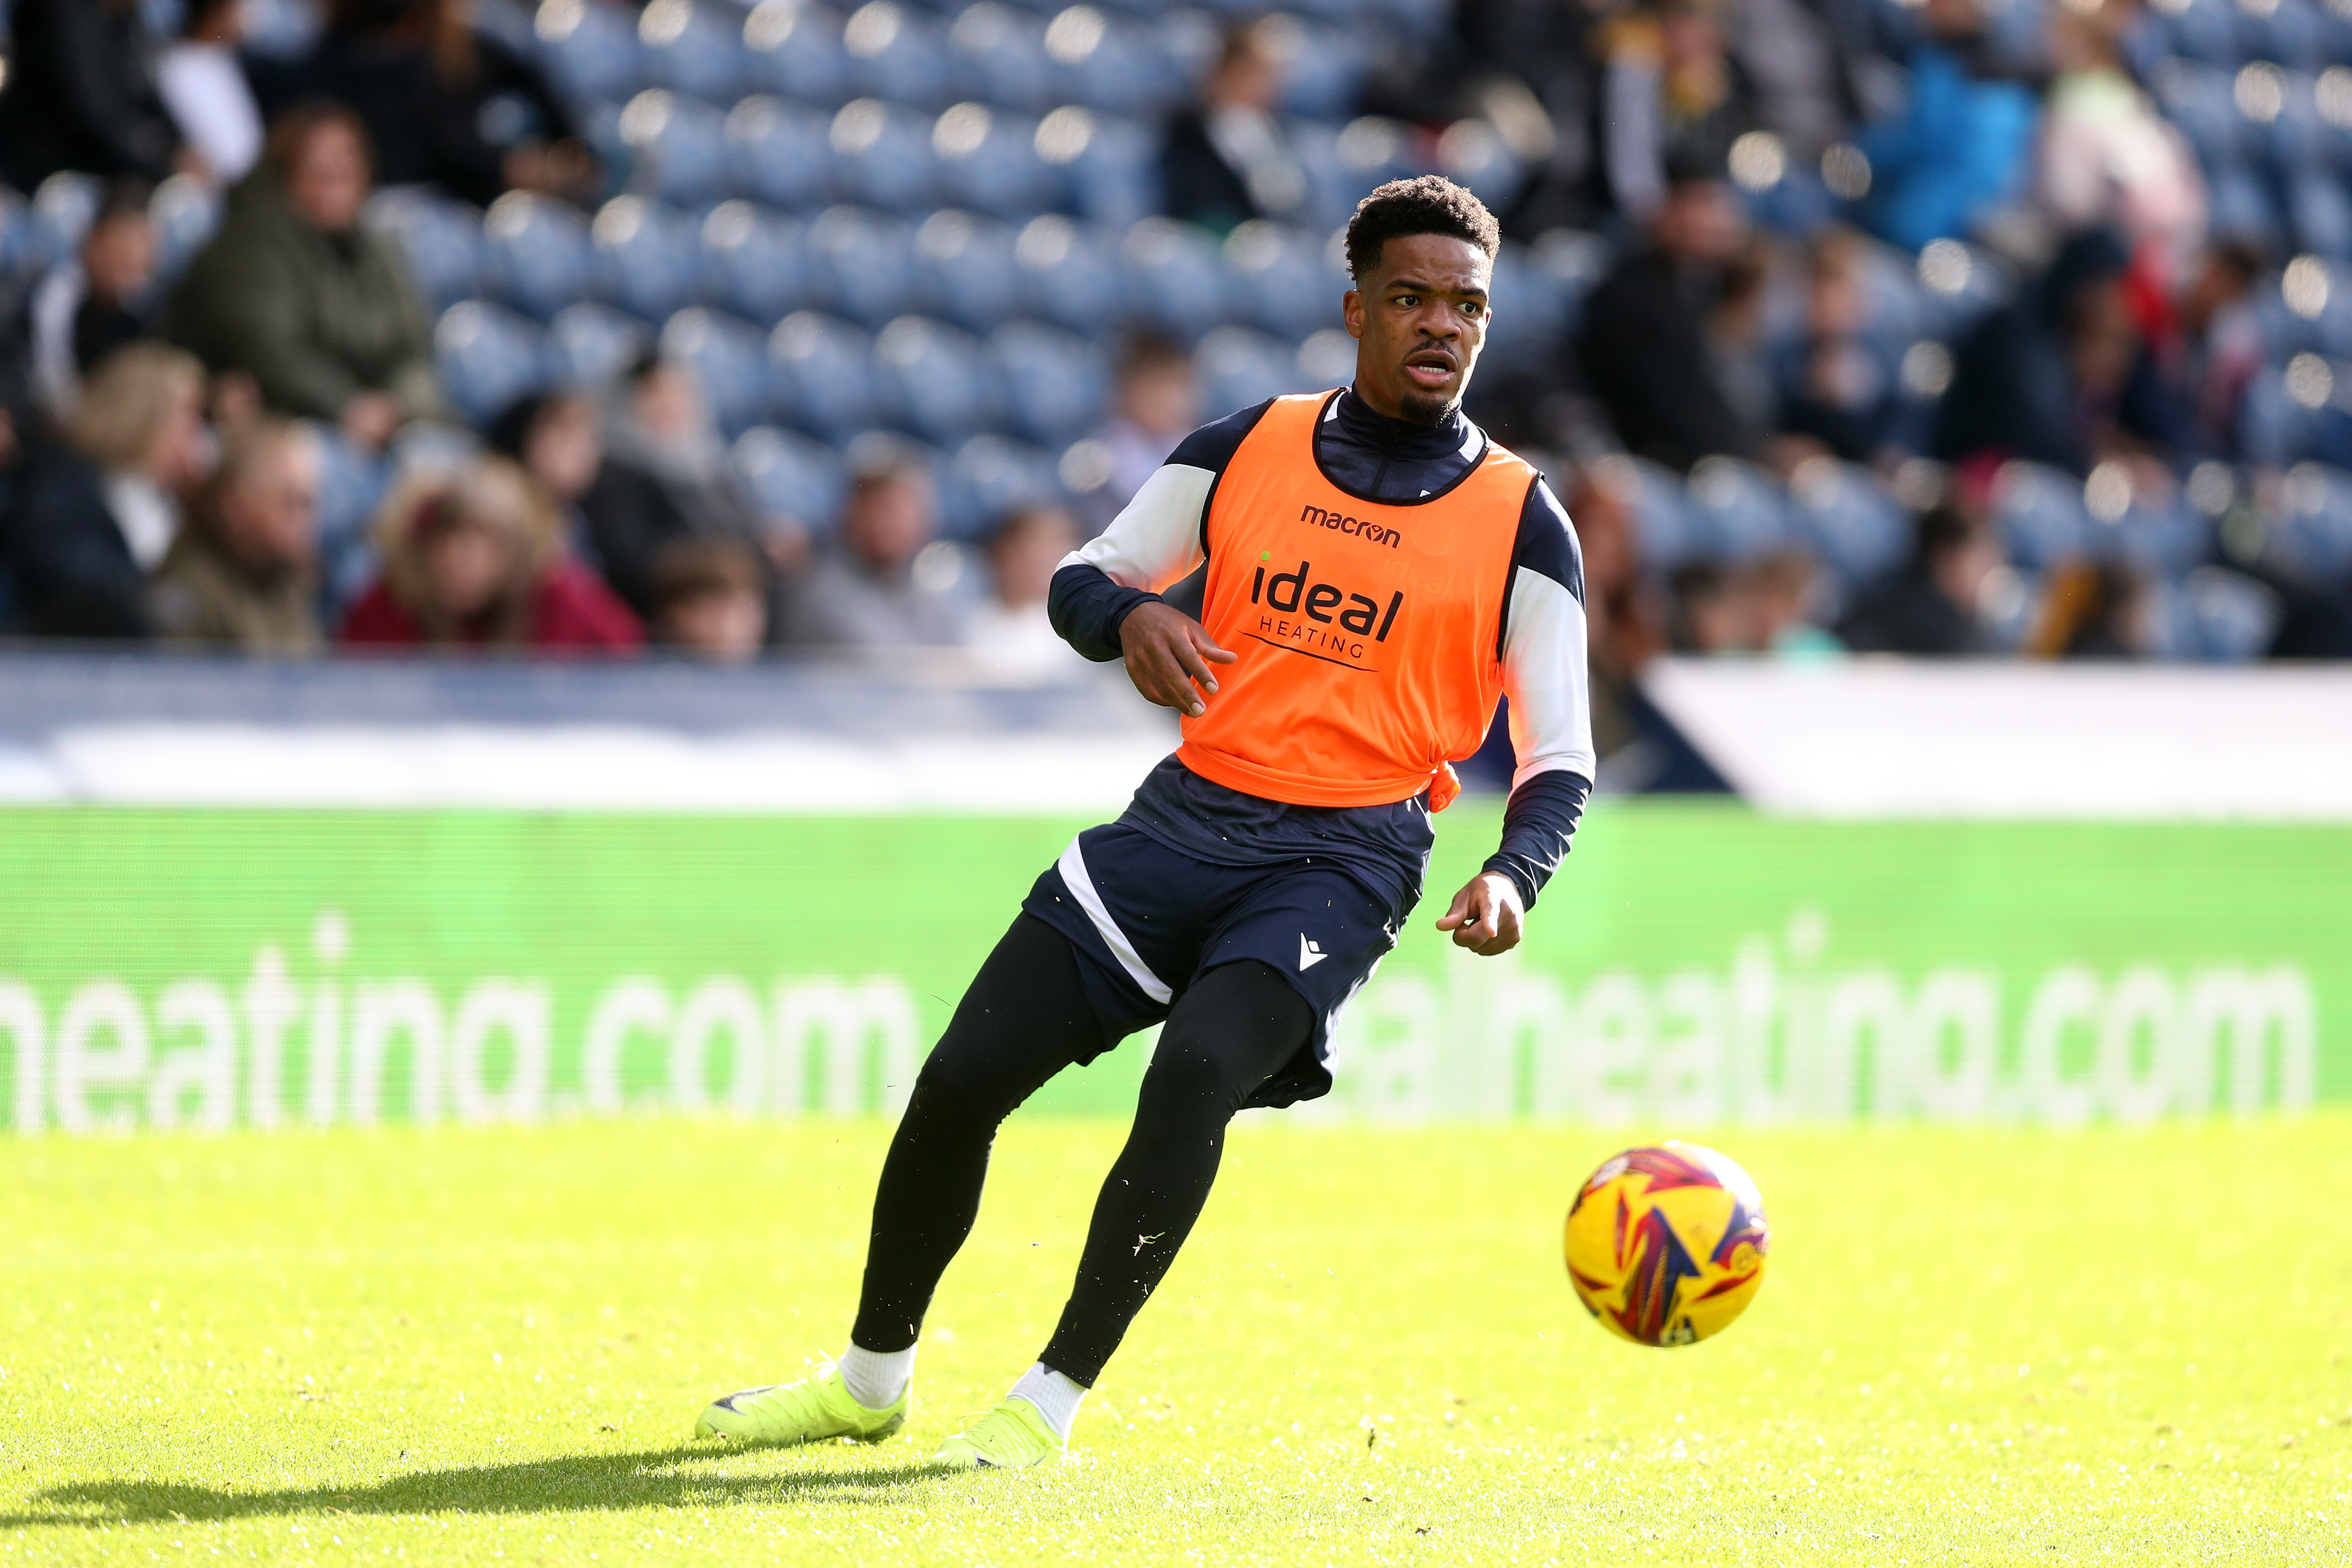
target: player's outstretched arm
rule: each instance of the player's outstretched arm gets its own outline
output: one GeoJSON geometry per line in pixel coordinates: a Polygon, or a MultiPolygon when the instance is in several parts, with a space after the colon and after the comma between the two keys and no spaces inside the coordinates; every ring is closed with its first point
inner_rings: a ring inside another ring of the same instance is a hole
{"type": "Polygon", "coordinates": [[[1177,709],[1191,717],[1205,713],[1205,697],[1219,689],[1209,664],[1235,663],[1238,655],[1221,647],[1197,620],[1155,599],[1139,604],[1124,618],[1119,632],[1126,669],[1138,691],[1150,702],[1177,709]]]}
{"type": "Polygon", "coordinates": [[[1482,872],[1456,893],[1446,913],[1436,920],[1437,929],[1451,932],[1454,944],[1483,956],[1495,956],[1510,951],[1520,942],[1526,913],[1518,888],[1508,876],[1494,872],[1482,872]]]}

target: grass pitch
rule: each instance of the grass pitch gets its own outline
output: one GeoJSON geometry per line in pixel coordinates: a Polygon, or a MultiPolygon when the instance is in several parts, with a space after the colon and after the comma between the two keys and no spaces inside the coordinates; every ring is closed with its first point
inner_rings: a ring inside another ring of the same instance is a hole
{"type": "Polygon", "coordinates": [[[1720,1340],[1666,1353],[1624,1345],[1582,1317],[1559,1270],[1556,1231],[1574,1183],[1628,1136],[1580,1130],[1238,1131],[1207,1219],[1079,1419],[1080,1458],[1053,1471],[936,1479],[916,1467],[958,1415],[992,1401],[1048,1333],[1117,1126],[1019,1120],[1005,1133],[981,1229],[947,1280],[923,1354],[910,1431],[882,1448],[723,1453],[680,1442],[703,1400],[838,1347],[848,1319],[881,1127],[655,1122],[522,1130],[0,1144],[0,1563],[212,1559],[733,1563],[2319,1563],[2352,1562],[2352,1118],[2084,1134],[1884,1131],[1719,1134],[1761,1184],[1776,1229],[1771,1272],[1756,1307],[1720,1340]]]}

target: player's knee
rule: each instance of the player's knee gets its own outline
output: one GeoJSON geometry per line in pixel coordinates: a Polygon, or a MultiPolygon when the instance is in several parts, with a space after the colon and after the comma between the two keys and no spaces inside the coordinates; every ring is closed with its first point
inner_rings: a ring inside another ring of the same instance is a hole
{"type": "Polygon", "coordinates": [[[1237,1084],[1227,1062],[1195,1040],[1164,1033],[1142,1085],[1140,1103],[1148,1106],[1221,1113],[1227,1117],[1239,1109],[1255,1085],[1237,1084]]]}
{"type": "Polygon", "coordinates": [[[999,1073],[992,1072],[975,1053],[956,1051],[944,1042],[926,1061],[918,1075],[909,1103],[910,1112],[962,1121],[1000,1122],[1014,1108],[999,1073]]]}

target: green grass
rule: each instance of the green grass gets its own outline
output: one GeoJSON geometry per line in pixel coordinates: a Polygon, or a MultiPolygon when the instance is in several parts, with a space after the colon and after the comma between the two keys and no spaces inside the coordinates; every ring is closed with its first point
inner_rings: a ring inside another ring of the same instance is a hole
{"type": "Polygon", "coordinates": [[[982,1227],[941,1291],[908,1434],[883,1448],[718,1454],[679,1443],[704,1399],[837,1348],[847,1320],[881,1127],[664,1123],[469,1132],[0,1143],[0,1562],[299,1561],[848,1563],[2308,1563],[2352,1562],[2352,1118],[2305,1122],[2058,1136],[2021,1132],[1726,1132],[1718,1140],[1758,1176],[1776,1226],[1773,1269],[1756,1307],[1719,1340],[1667,1353],[1624,1345],[1583,1318],[1559,1272],[1556,1227],[1574,1183],[1624,1137],[1584,1130],[1318,1131],[1251,1125],[1236,1134],[1211,1214],[1079,1419],[1080,1459],[1051,1472],[930,1479],[915,1468],[958,1414],[989,1403],[1034,1355],[1055,1316],[1088,1204],[1120,1129],[1037,1121],[1007,1129],[982,1227]]]}

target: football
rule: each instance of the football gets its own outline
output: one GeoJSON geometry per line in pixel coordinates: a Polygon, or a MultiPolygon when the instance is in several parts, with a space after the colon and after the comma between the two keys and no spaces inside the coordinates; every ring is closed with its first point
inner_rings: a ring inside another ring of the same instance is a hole
{"type": "Polygon", "coordinates": [[[1757,1186],[1736,1163],[1709,1148],[1678,1140],[1622,1151],[1603,1163],[1583,1184],[1566,1218],[1564,1249],[1569,1276],[1579,1298],[1596,1319],[1616,1334],[1642,1344],[1663,1347],[1688,1344],[1718,1333],[1744,1311],[1760,1289],[1769,1249],[1769,1229],[1757,1186]]]}

